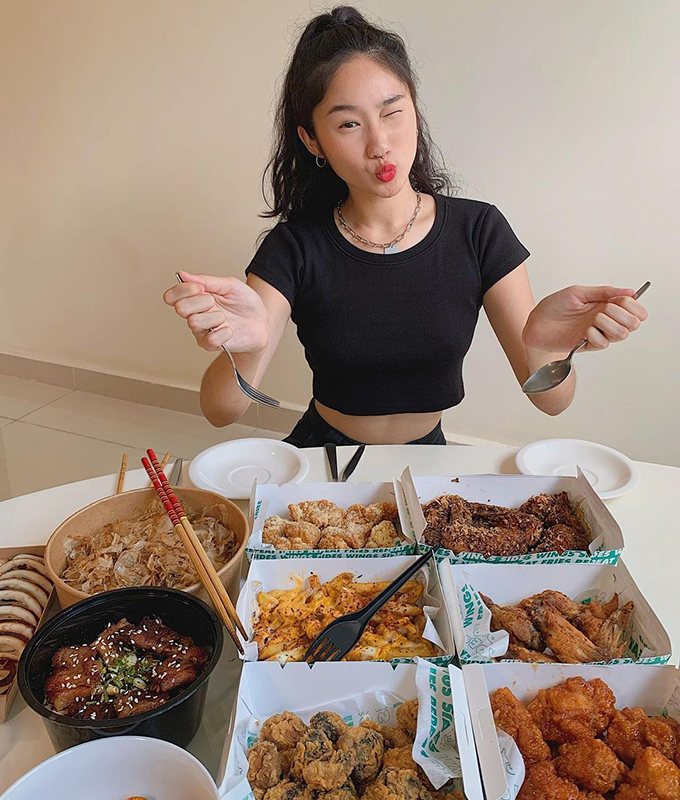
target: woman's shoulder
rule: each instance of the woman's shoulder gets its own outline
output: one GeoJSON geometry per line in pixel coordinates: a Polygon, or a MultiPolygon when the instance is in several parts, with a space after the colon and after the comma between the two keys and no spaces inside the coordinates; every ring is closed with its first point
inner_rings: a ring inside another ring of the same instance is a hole
{"type": "Polygon", "coordinates": [[[461,197],[441,194],[437,194],[446,207],[447,211],[459,217],[477,219],[484,216],[494,206],[488,202],[461,197]]]}

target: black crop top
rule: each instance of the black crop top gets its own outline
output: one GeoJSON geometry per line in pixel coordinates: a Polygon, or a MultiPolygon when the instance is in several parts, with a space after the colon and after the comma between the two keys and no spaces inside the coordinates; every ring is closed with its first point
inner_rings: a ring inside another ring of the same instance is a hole
{"type": "Polygon", "coordinates": [[[389,254],[367,252],[351,244],[339,231],[331,214],[321,218],[278,223],[266,236],[246,271],[262,278],[284,295],[291,305],[291,316],[313,373],[313,396],[321,403],[349,416],[440,411],[460,403],[464,395],[462,364],[471,343],[484,293],[495,283],[525,261],[529,254],[498,209],[487,203],[437,194],[435,223],[422,241],[399,253],[389,254]]]}

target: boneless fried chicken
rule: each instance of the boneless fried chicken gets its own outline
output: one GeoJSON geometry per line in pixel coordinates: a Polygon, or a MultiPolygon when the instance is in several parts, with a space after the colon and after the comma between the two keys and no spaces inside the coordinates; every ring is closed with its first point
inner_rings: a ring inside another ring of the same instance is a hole
{"type": "Polygon", "coordinates": [[[323,499],[288,505],[290,521],[275,514],[265,520],[262,532],[262,543],[271,545],[276,549],[293,550],[316,549],[352,549],[394,547],[401,542],[396,526],[398,515],[396,504],[389,502],[379,502],[367,505],[357,504],[351,506],[345,511],[332,502],[323,499]]]}
{"type": "Polygon", "coordinates": [[[623,779],[627,772],[626,766],[620,761],[612,750],[604,741],[594,738],[565,743],[559,746],[559,756],[553,761],[557,773],[560,777],[570,780],[583,790],[603,793],[613,791],[623,779]]]}
{"type": "Polygon", "coordinates": [[[277,748],[271,742],[261,741],[254,744],[247,753],[249,765],[247,778],[252,788],[262,789],[266,790],[274,786],[281,780],[282,772],[280,757],[277,748]]]}
{"type": "Polygon", "coordinates": [[[418,700],[414,699],[405,702],[397,708],[396,714],[398,727],[407,733],[413,740],[416,735],[418,715],[418,700]]]}
{"type": "Polygon", "coordinates": [[[300,782],[304,782],[309,788],[321,790],[337,789],[345,785],[356,765],[354,753],[347,750],[335,749],[331,741],[321,729],[310,728],[299,741],[295,749],[290,770],[290,777],[300,782]]]}
{"type": "Polygon", "coordinates": [[[456,495],[442,495],[421,506],[427,524],[423,534],[424,541],[431,546],[442,546],[455,552],[480,552],[486,557],[520,555],[532,552],[555,551],[562,554],[565,550],[587,550],[591,537],[578,518],[566,493],[562,492],[556,495],[541,495],[531,498],[518,509],[467,501],[456,495]]]}
{"type": "Polygon", "coordinates": [[[614,715],[615,698],[611,690],[599,677],[587,682],[581,677],[572,677],[554,687],[539,690],[535,699],[528,705],[528,709],[546,741],[550,743],[562,743],[600,734],[607,729],[614,715]]]}
{"type": "Polygon", "coordinates": [[[680,796],[680,770],[672,761],[661,754],[656,748],[647,747],[637,759],[633,768],[629,773],[627,782],[621,785],[615,795],[615,800],[677,800],[680,796]]]}
{"type": "Polygon", "coordinates": [[[298,716],[291,712],[284,711],[268,718],[262,725],[260,736],[262,740],[271,742],[280,750],[286,750],[290,748],[294,748],[307,731],[307,726],[298,716]]]}
{"type": "Polygon", "coordinates": [[[348,726],[340,716],[336,713],[328,711],[321,711],[312,716],[309,724],[310,728],[322,730],[333,744],[337,744],[339,738],[348,730],[348,726]]]}
{"type": "Polygon", "coordinates": [[[431,800],[432,796],[414,770],[396,769],[390,767],[382,771],[375,780],[368,785],[362,796],[366,800],[431,800]]]}
{"type": "Polygon", "coordinates": [[[549,761],[544,761],[531,765],[527,770],[525,779],[516,800],[586,800],[586,797],[573,782],[559,777],[556,773],[553,763],[549,761]]]}
{"type": "Polygon", "coordinates": [[[537,762],[549,759],[551,754],[550,749],[528,710],[507,688],[500,688],[491,695],[490,700],[496,726],[512,737],[515,741],[527,766],[537,762]]]}
{"type": "Polygon", "coordinates": [[[360,726],[348,728],[338,740],[338,748],[347,754],[355,765],[351,776],[358,785],[365,785],[376,777],[382,766],[384,751],[383,736],[377,732],[360,726]]]}
{"type": "Polygon", "coordinates": [[[639,707],[634,707],[615,712],[612,722],[607,732],[608,743],[622,761],[631,767],[647,746],[652,746],[668,758],[680,761],[678,750],[680,742],[680,724],[672,718],[650,717],[639,707]]]}

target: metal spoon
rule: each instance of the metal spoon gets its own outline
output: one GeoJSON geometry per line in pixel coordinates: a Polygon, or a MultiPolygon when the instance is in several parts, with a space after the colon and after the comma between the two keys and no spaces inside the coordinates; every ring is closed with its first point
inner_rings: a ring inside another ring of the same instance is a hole
{"type": "MultiPolygon", "coordinates": [[[[556,387],[564,381],[570,374],[572,366],[572,356],[588,343],[587,339],[583,339],[571,351],[566,358],[551,362],[543,366],[533,373],[524,383],[522,387],[523,392],[529,394],[536,394],[548,391],[556,387]]],[[[647,281],[635,294],[633,298],[637,299],[650,287],[651,283],[647,281]]]]}

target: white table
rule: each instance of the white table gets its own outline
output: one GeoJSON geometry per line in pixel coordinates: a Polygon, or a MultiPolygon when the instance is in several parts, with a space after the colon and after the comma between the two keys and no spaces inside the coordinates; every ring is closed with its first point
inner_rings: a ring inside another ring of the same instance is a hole
{"type": "MultiPolygon", "coordinates": [[[[680,642],[680,621],[674,599],[678,581],[677,558],[680,554],[676,505],[680,492],[680,468],[637,462],[641,477],[638,486],[628,494],[606,503],[622,528],[625,540],[624,558],[639,587],[658,615],[674,643],[680,642]]],[[[452,446],[370,446],[366,451],[351,481],[389,481],[410,465],[414,475],[445,475],[499,473],[516,473],[513,448],[501,446],[478,447],[452,446]]],[[[89,503],[114,492],[117,476],[109,475],[42,491],[0,503],[0,545],[44,544],[54,529],[68,516],[89,503]]],[[[232,642],[226,636],[224,654],[210,682],[206,712],[199,733],[189,748],[216,775],[241,667],[232,642]]],[[[40,717],[25,706],[18,696],[7,723],[0,725],[0,793],[28,770],[54,753],[40,717]]],[[[304,450],[311,463],[306,482],[327,481],[329,477],[323,450],[316,448],[304,450]]],[[[127,473],[125,489],[148,486],[147,474],[141,469],[127,473]]],[[[354,451],[354,447],[338,447],[338,461],[341,470],[354,451]]]]}

